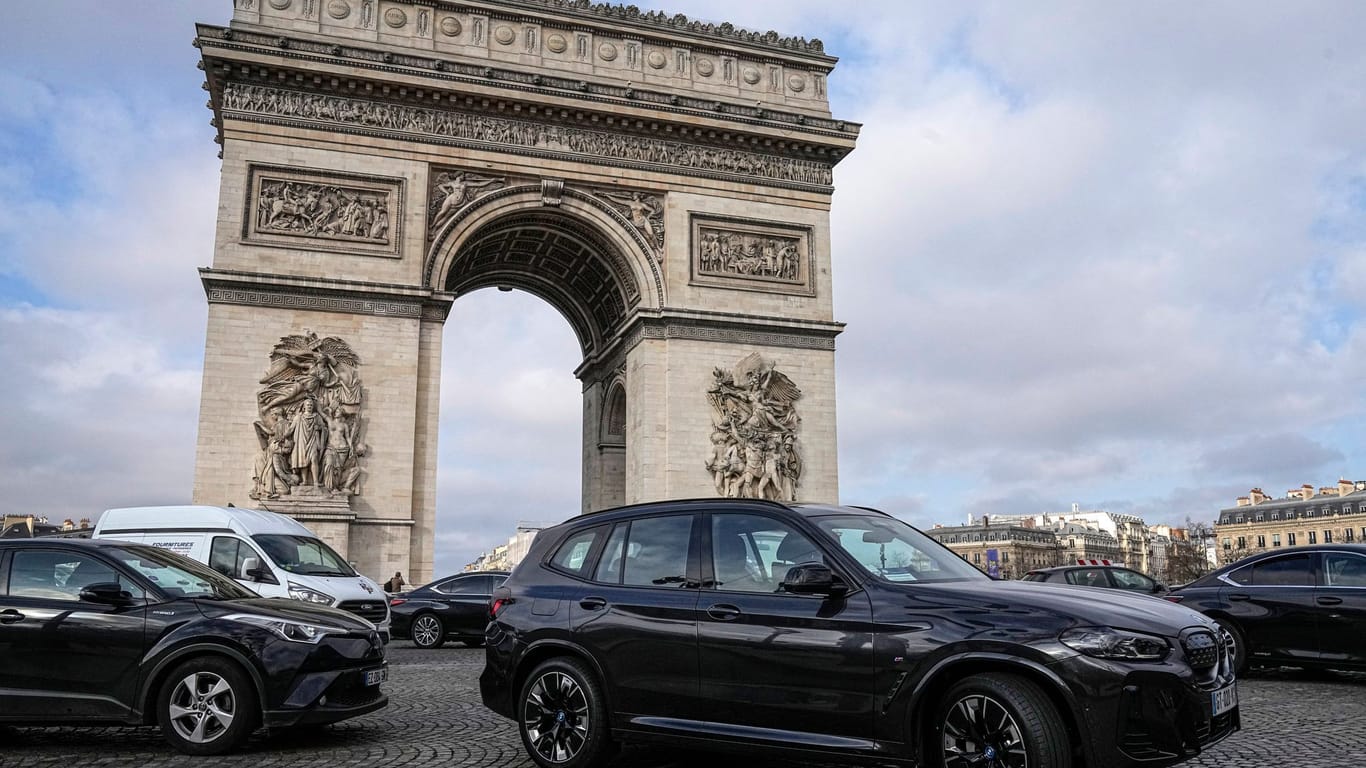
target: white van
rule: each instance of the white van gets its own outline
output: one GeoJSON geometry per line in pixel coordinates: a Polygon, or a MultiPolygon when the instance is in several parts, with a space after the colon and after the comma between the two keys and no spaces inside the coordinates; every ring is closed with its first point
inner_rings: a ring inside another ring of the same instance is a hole
{"type": "Polygon", "coordinates": [[[286,516],[263,510],[206,506],[165,506],[109,509],[99,519],[92,538],[131,541],[167,549],[205,564],[265,597],[289,598],[329,605],[357,614],[375,624],[386,643],[390,635],[390,616],[387,595],[375,582],[357,573],[346,560],[317,538],[307,527],[286,516]]]}

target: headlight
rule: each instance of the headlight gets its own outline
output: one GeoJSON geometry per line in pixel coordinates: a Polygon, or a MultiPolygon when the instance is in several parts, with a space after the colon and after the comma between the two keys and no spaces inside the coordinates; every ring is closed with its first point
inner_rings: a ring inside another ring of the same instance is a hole
{"type": "Polygon", "coordinates": [[[1067,630],[1059,638],[1062,643],[1072,649],[1090,656],[1108,659],[1136,661],[1160,661],[1166,658],[1170,651],[1170,645],[1161,637],[1107,627],[1087,627],[1067,630]]]}
{"type": "Polygon", "coordinates": [[[303,586],[293,582],[289,582],[288,586],[290,598],[303,601],[331,605],[334,603],[334,598],[326,594],[303,586]]]}
{"type": "Polygon", "coordinates": [[[251,614],[235,614],[224,617],[225,620],[234,621],[261,627],[270,630],[286,640],[297,642],[317,644],[323,637],[332,634],[345,634],[346,630],[340,628],[251,614]]]}

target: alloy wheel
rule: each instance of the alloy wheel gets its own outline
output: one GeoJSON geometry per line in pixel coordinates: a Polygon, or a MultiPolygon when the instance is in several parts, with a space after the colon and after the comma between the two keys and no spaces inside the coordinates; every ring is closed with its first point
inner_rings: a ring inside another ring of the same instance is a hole
{"type": "Polygon", "coordinates": [[[972,694],[959,699],[946,713],[942,730],[943,768],[956,768],[970,766],[974,768],[1028,768],[1028,757],[1021,730],[1013,715],[1001,703],[986,695],[972,694]]]}
{"type": "Polygon", "coordinates": [[[413,639],[416,644],[425,648],[434,646],[441,637],[443,631],[440,621],[435,617],[428,614],[420,617],[415,621],[412,629],[413,639]]]}
{"type": "Polygon", "coordinates": [[[590,720],[588,699],[583,689],[573,677],[557,670],[542,675],[528,691],[523,707],[522,720],[528,742],[542,758],[553,763],[563,763],[573,759],[583,748],[589,737],[590,720]]]}
{"type": "Polygon", "coordinates": [[[223,678],[212,672],[195,672],[182,679],[175,687],[170,697],[168,713],[172,726],[181,737],[194,744],[205,744],[215,741],[227,731],[237,714],[236,697],[231,685],[223,678]]]}

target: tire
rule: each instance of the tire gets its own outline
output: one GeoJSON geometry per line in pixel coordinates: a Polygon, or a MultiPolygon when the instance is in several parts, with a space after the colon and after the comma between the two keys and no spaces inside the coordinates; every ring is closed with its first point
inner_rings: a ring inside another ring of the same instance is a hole
{"type": "Polygon", "coordinates": [[[929,747],[929,764],[943,768],[965,768],[969,766],[989,766],[1007,768],[1072,768],[1072,751],[1066,728],[1056,706],[1034,683],[1017,675],[990,673],[971,676],[957,682],[944,695],[933,717],[929,747]]]}
{"type": "Polygon", "coordinates": [[[439,648],[444,644],[446,631],[442,619],[431,613],[422,613],[414,618],[410,631],[410,636],[415,646],[424,649],[434,649],[439,648]]]}
{"type": "Polygon", "coordinates": [[[1236,676],[1242,676],[1248,668],[1248,650],[1244,634],[1233,621],[1223,618],[1215,618],[1216,622],[1225,634],[1225,641],[1233,644],[1234,651],[1233,658],[1234,672],[1236,676]]]}
{"type": "Polygon", "coordinates": [[[248,675],[235,662],[220,656],[204,656],[189,660],[174,668],[162,685],[157,701],[157,716],[164,738],[177,750],[190,755],[222,755],[241,745],[255,728],[259,720],[259,702],[257,693],[248,675]]]}
{"type": "Polygon", "coordinates": [[[539,664],[526,678],[517,701],[518,729],[526,752],[541,768],[586,768],[600,764],[613,754],[615,746],[610,737],[606,707],[600,683],[584,663],[572,657],[558,657],[539,664]]]}

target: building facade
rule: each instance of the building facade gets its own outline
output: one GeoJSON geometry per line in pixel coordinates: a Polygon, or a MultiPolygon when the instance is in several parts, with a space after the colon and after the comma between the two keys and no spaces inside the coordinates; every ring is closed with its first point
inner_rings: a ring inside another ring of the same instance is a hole
{"type": "Polygon", "coordinates": [[[984,572],[991,573],[991,563],[996,563],[997,575],[1006,579],[1020,578],[1029,570],[1057,565],[1061,556],[1057,536],[1051,531],[1018,524],[992,524],[989,520],[983,523],[948,527],[937,526],[926,533],[984,572]]]}
{"type": "Polygon", "coordinates": [[[1252,489],[1248,496],[1238,498],[1235,506],[1221,510],[1215,526],[1215,537],[1220,564],[1226,564],[1263,551],[1314,544],[1352,543],[1366,541],[1366,481],[1350,481],[1341,478],[1336,485],[1316,488],[1308,484],[1289,490],[1283,498],[1273,498],[1258,488],[1252,489]]]}

